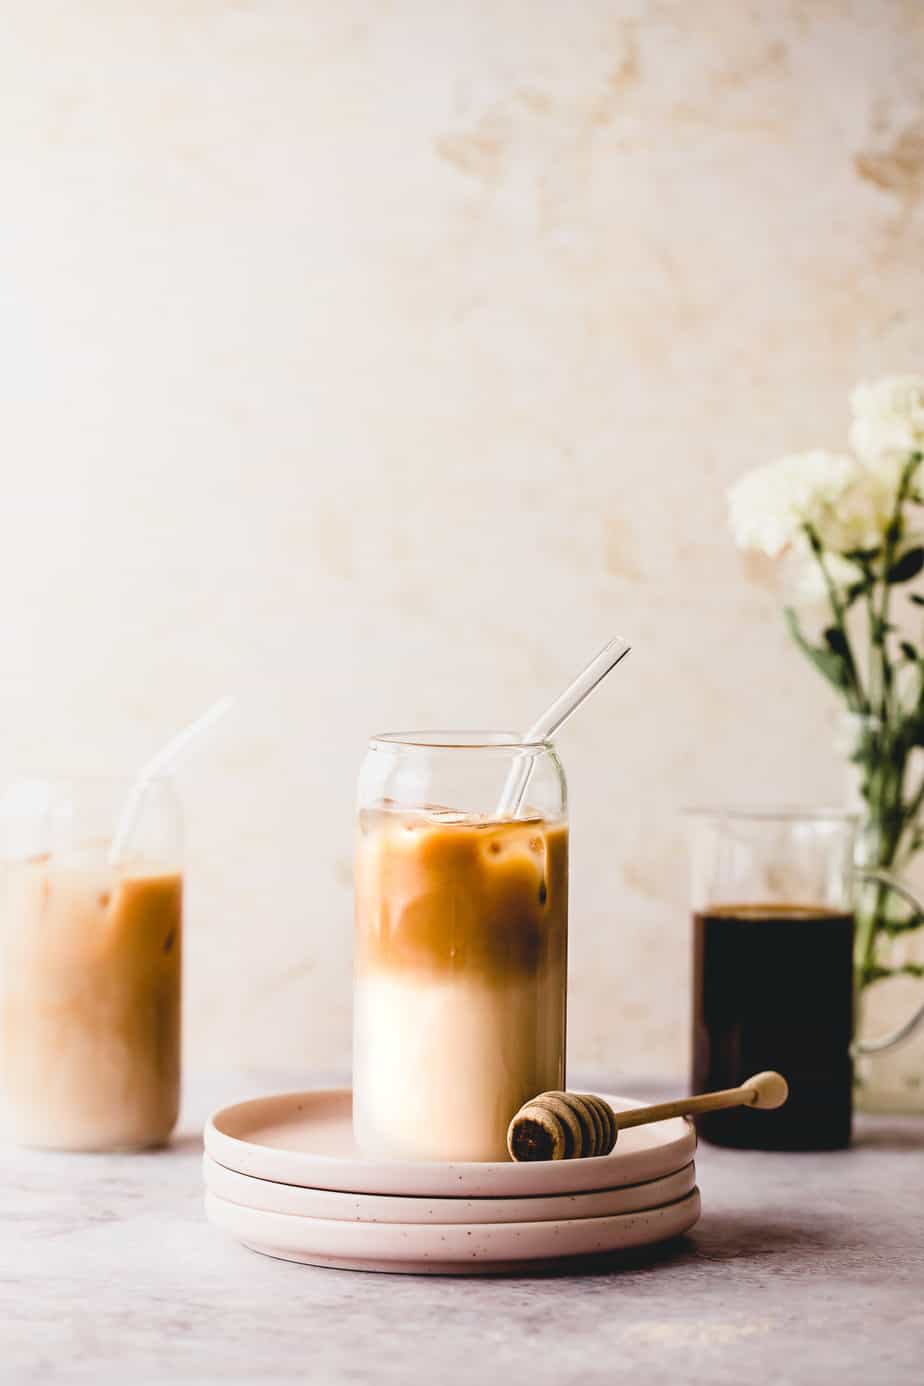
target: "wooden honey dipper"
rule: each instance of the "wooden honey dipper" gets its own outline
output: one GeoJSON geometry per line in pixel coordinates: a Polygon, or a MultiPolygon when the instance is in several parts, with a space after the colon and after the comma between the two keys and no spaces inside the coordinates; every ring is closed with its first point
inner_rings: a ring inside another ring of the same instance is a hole
{"type": "Polygon", "coordinates": [[[692,1116],[701,1113],[740,1106],[769,1110],[782,1106],[788,1098],[788,1083],[778,1072],[770,1071],[757,1074],[738,1087],[617,1112],[603,1099],[595,1095],[564,1092],[544,1092],[523,1106],[509,1124],[506,1146],[513,1161],[520,1162],[591,1157],[610,1154],[621,1130],[679,1116],[692,1116]]]}

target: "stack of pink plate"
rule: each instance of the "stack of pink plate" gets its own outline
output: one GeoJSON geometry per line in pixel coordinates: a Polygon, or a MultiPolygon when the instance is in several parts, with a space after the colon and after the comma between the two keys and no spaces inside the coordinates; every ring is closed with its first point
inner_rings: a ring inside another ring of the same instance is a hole
{"type": "MultiPolygon", "coordinates": [[[[471,1274],[506,1271],[652,1245],[690,1230],[700,1215],[694,1165],[695,1133],[689,1121],[677,1118],[622,1132],[611,1155],[596,1158],[522,1164],[405,1162],[364,1158],[353,1144],[349,1090],[326,1090],[281,1095],[239,1103],[216,1112],[206,1125],[204,1166],[207,1217],[252,1250],[284,1259],[341,1268],[410,1273],[471,1274]]],[[[607,1099],[616,1110],[639,1105],[614,1096],[607,1099]]]]}

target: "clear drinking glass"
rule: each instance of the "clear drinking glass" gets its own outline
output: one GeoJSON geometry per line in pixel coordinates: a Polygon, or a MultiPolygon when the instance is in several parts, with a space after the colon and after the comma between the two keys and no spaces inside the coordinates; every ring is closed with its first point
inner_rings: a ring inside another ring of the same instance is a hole
{"type": "Polygon", "coordinates": [[[373,736],[360,773],[356,850],[353,1104],[355,1136],[363,1151],[383,1157],[478,1161],[506,1159],[506,1130],[512,1116],[525,1101],[544,1090],[564,1088],[567,951],[568,840],[565,774],[550,741],[527,745],[507,733],[410,732],[373,736]],[[525,763],[530,768],[524,801],[516,818],[498,817],[497,808],[511,773],[525,763]]]}
{"type": "Polygon", "coordinates": [[[131,841],[119,865],[108,864],[107,848],[131,782],[112,779],[26,780],[10,787],[0,799],[0,1081],[5,1123],[14,1138],[27,1145],[76,1150],[131,1149],[164,1143],[175,1125],[179,1105],[182,907],[180,806],[170,780],[153,781],[147,791],[131,841]]]}

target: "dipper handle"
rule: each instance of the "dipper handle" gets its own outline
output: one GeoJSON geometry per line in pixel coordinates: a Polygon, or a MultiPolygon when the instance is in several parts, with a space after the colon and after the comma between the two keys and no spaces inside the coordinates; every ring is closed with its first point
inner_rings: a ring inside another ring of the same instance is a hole
{"type": "Polygon", "coordinates": [[[756,1074],[738,1087],[614,1113],[617,1131],[623,1129],[679,1116],[687,1116],[739,1106],[750,1106],[756,1109],[772,1110],[781,1106],[787,1101],[789,1090],[785,1078],[774,1070],[756,1074]]]}

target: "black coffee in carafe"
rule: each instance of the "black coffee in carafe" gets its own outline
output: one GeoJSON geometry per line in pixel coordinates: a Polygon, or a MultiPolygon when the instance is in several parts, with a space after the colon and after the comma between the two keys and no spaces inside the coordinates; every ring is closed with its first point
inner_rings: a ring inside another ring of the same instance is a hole
{"type": "Polygon", "coordinates": [[[698,910],[693,917],[693,1092],[735,1087],[757,1071],[778,1069],[790,1083],[790,1098],[784,1107],[771,1113],[740,1108],[705,1114],[696,1123],[703,1138],[722,1145],[783,1150],[831,1149],[848,1145],[851,1132],[853,1072],[851,1062],[854,918],[851,912],[818,905],[735,903],[698,910]]]}

